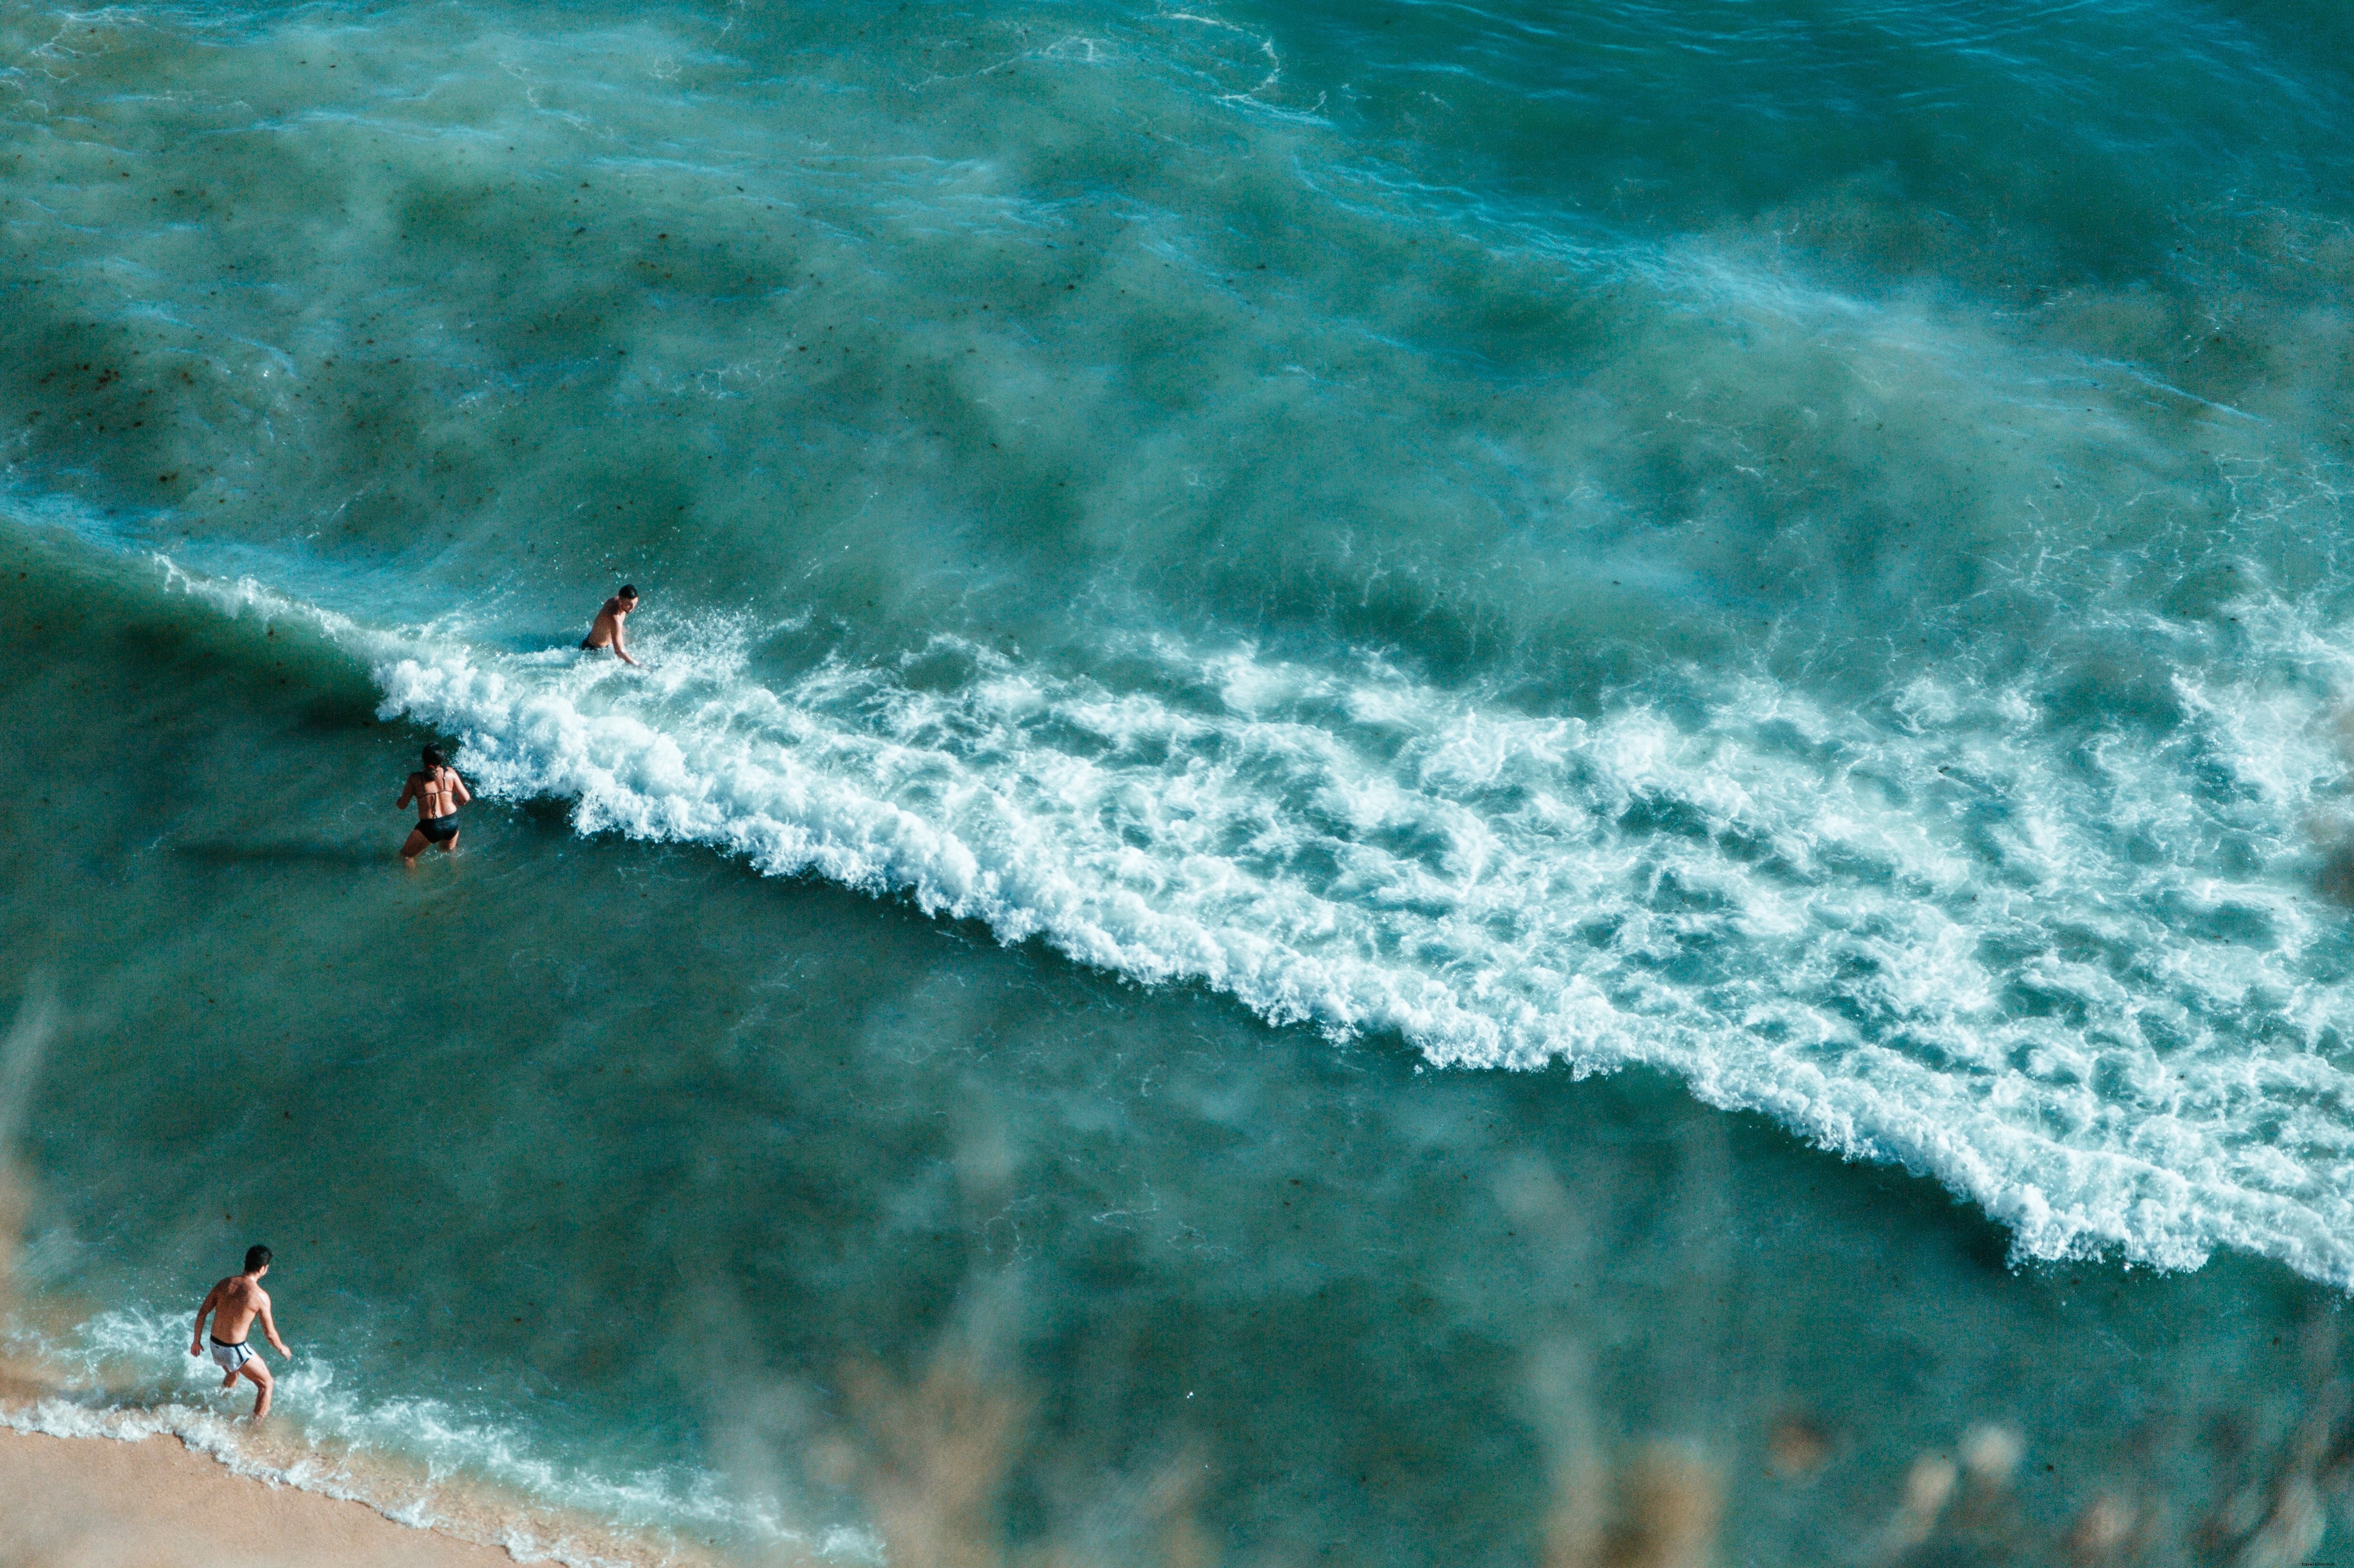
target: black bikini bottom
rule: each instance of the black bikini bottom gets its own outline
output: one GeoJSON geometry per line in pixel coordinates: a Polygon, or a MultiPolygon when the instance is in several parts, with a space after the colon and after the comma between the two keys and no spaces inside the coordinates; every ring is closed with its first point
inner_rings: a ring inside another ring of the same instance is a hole
{"type": "Polygon", "coordinates": [[[420,820],[416,828],[430,843],[440,843],[455,839],[460,831],[456,815],[452,813],[442,817],[420,820]]]}

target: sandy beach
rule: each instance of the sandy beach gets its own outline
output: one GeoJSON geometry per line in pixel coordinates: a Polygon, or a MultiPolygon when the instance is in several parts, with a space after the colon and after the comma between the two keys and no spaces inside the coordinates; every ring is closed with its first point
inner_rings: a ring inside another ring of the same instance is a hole
{"type": "MultiPolygon", "coordinates": [[[[45,1568],[216,1568],[219,1565],[332,1564],[335,1568],[470,1568],[519,1562],[594,1564],[599,1568],[718,1568],[722,1561],[699,1542],[629,1534],[476,1485],[426,1484],[396,1469],[340,1457],[333,1489],[361,1491],[381,1507],[244,1472],[169,1432],[137,1437],[59,1436],[0,1427],[0,1563],[45,1568]],[[430,1526],[398,1522],[386,1510],[432,1519],[430,1526]]],[[[267,1434],[238,1457],[266,1472],[329,1457],[278,1444],[267,1434]]],[[[20,1417],[31,1407],[25,1383],[6,1378],[0,1397],[20,1417]]]]}
{"type": "Polygon", "coordinates": [[[212,1568],[220,1564],[336,1564],[345,1568],[476,1568],[516,1561],[505,1551],[461,1542],[438,1531],[401,1526],[363,1505],[241,1477],[168,1436],[135,1441],[58,1437],[0,1430],[0,1494],[7,1499],[0,1530],[0,1556],[12,1563],[53,1568],[116,1568],[132,1563],[161,1568],[212,1568]]]}
{"type": "Polygon", "coordinates": [[[36,1367],[0,1363],[0,1563],[14,1568],[214,1568],[217,1565],[333,1564],[336,1568],[473,1568],[519,1562],[566,1563],[609,1568],[718,1568],[721,1560],[698,1542],[631,1534],[475,1482],[434,1478],[384,1457],[311,1448],[281,1421],[254,1433],[239,1423],[227,1435],[201,1424],[185,1437],[164,1411],[111,1410],[116,1436],[39,1429],[77,1422],[86,1409],[36,1367]],[[431,1522],[400,1523],[392,1514],[431,1522]]]}

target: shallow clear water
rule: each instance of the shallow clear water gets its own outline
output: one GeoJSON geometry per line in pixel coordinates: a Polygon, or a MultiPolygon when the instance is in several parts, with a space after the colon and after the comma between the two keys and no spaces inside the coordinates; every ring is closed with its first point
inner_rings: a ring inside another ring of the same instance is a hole
{"type": "Polygon", "coordinates": [[[2354,1248],[2347,1102],[2349,567],[2347,22],[2328,7],[1719,4],[1562,7],[314,6],[0,10],[5,613],[5,981],[58,998],[24,1141],[37,1202],[27,1269],[128,1409],[202,1404],[167,1322],[259,1232],[305,1345],[286,1404],[300,1431],[448,1465],[606,1515],[860,1555],[892,1531],[883,1385],[949,1356],[1009,1393],[1003,1530],[1126,1555],[1181,1514],[1234,1559],[1523,1560],[1559,1506],[1564,1454],[1688,1438],[1724,1478],[1729,1553],[1794,1562],[1876,1538],[1914,1456],[1991,1421],[2026,1437],[2020,1505],[2053,1533],[2120,1467],[2201,1499],[2294,1431],[2354,1248]],[[476,784],[461,856],[401,874],[392,793],[432,736],[476,784]],[[644,588],[638,673],[568,651],[622,578],[644,588]],[[1774,1479],[1759,1456],[1794,1421],[1831,1436],[1819,1476],[1774,1479]]]}

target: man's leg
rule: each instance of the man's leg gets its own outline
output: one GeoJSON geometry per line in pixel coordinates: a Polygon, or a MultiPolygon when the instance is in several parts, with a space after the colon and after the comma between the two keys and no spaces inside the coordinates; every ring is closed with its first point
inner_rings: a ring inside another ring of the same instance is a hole
{"type": "Polygon", "coordinates": [[[243,1375],[256,1383],[258,1390],[257,1398],[251,1418],[257,1422],[265,1417],[268,1413],[273,1392],[273,1379],[258,1353],[245,1362],[238,1374],[232,1374],[231,1383],[237,1375],[243,1375]]]}
{"type": "Polygon", "coordinates": [[[400,853],[405,863],[411,868],[415,866],[418,857],[429,842],[420,829],[413,829],[404,844],[400,853]]]}

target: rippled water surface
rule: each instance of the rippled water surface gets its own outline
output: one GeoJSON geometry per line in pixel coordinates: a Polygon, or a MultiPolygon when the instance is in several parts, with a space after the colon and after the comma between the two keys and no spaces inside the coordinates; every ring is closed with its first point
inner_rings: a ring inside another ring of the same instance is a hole
{"type": "MultiPolygon", "coordinates": [[[[2020,1517],[2055,1539],[2105,1476],[2203,1499],[2293,1441],[2354,1255],[2349,1107],[2354,563],[2346,559],[2354,32],[2335,6],[2224,3],[783,6],[0,6],[0,562],[1,972],[41,1051],[24,1133],[42,1345],[83,1379],[49,1421],[213,1431],[176,1315],[258,1234],[280,1250],[291,1431],[336,1465],[429,1463],[592,1516],[849,1557],[912,1557],[892,1432],[960,1432],[1000,1479],[956,1530],[1128,1559],[1529,1561],[1578,1471],[1668,1442],[1724,1494],[1724,1551],[1743,1562],[1886,1551],[1908,1465],[1978,1425],[2021,1438],[2020,1517]],[[461,854],[402,874],[392,796],[429,738],[474,783],[461,854]],[[599,599],[635,581],[637,671],[572,649],[599,599]]],[[[2199,1504],[2180,1501],[2154,1553],[2192,1552],[2199,1504]]]]}

